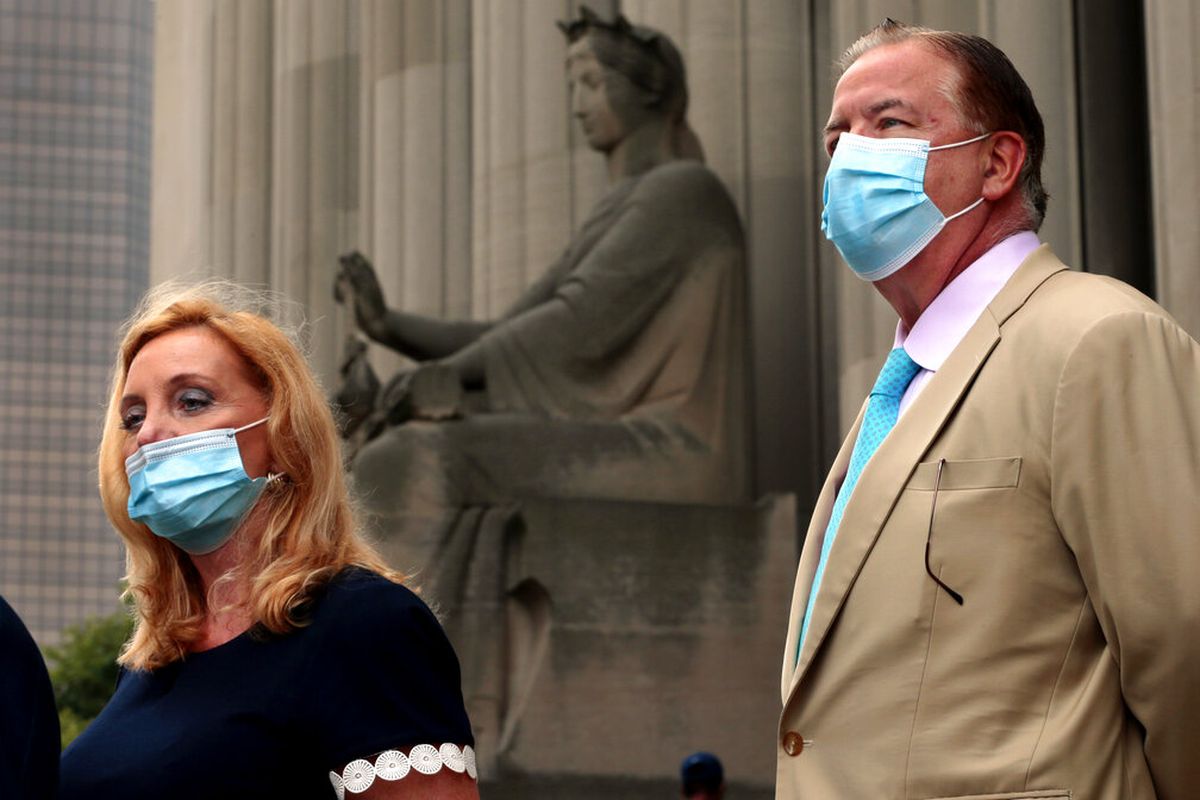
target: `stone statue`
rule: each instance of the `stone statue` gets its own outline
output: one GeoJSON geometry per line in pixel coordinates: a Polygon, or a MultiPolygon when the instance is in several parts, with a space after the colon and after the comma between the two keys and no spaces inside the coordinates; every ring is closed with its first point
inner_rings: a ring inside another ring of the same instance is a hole
{"type": "Polygon", "coordinates": [[[357,252],[341,258],[335,294],[352,305],[359,328],[370,338],[417,361],[417,368],[393,378],[373,408],[361,399],[377,385],[358,346],[344,368],[343,403],[359,441],[352,468],[359,483],[388,516],[439,516],[440,510],[509,502],[524,496],[589,497],[704,503],[743,501],[748,495],[748,450],[744,238],[735,206],[717,177],[703,165],[700,144],[685,120],[688,97],[682,56],[664,35],[618,18],[608,23],[585,7],[577,20],[559,24],[569,40],[566,63],[572,109],[590,146],[606,158],[611,186],[557,262],[498,321],[443,321],[388,308],[372,266],[357,252]]]}

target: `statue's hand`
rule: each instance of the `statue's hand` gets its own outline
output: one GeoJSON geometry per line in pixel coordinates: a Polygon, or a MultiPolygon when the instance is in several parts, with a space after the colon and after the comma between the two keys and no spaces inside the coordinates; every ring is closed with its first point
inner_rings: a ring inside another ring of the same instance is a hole
{"type": "Polygon", "coordinates": [[[343,362],[339,369],[340,380],[332,399],[335,408],[340,412],[338,419],[340,432],[343,438],[348,438],[363,424],[373,411],[379,391],[380,383],[367,358],[367,345],[356,336],[350,336],[344,348],[343,362]]]}
{"type": "Polygon", "coordinates": [[[334,299],[341,304],[348,297],[352,300],[357,324],[365,332],[373,338],[378,339],[386,318],[387,308],[382,289],[375,272],[369,261],[357,250],[339,257],[339,268],[334,285],[334,299]]]}
{"type": "Polygon", "coordinates": [[[450,366],[436,362],[429,362],[412,371],[403,373],[393,378],[384,389],[382,401],[389,425],[398,425],[412,419],[445,420],[462,416],[463,392],[461,380],[457,370],[450,366]]]}

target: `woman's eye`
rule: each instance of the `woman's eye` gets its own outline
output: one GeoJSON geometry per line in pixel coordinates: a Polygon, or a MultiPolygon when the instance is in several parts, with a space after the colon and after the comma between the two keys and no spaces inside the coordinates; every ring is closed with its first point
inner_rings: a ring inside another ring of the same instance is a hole
{"type": "Polygon", "coordinates": [[[211,405],[212,401],[212,397],[206,392],[195,390],[190,390],[181,394],[178,401],[180,408],[186,412],[194,412],[199,411],[211,405]]]}
{"type": "Polygon", "coordinates": [[[123,412],[121,419],[121,426],[123,430],[130,431],[135,430],[141,424],[144,419],[144,410],[140,407],[131,407],[123,412]]]}

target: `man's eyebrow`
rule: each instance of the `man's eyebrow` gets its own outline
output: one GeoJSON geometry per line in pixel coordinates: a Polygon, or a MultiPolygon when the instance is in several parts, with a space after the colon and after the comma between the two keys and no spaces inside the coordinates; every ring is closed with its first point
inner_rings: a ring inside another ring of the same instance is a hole
{"type": "MultiPolygon", "coordinates": [[[[874,117],[892,108],[900,108],[911,111],[916,110],[906,101],[895,96],[877,101],[864,109],[865,116],[874,117]]],[[[824,127],[822,132],[825,137],[834,132],[845,129],[849,126],[842,117],[831,118],[824,127]]]]}
{"type": "Polygon", "coordinates": [[[867,116],[873,117],[887,110],[898,107],[913,111],[912,105],[899,98],[886,98],[875,103],[869,106],[865,109],[867,116]]]}
{"type": "Polygon", "coordinates": [[[826,124],[822,130],[822,138],[826,137],[833,132],[846,128],[847,126],[842,118],[838,117],[839,118],[831,118],[826,124]]]}

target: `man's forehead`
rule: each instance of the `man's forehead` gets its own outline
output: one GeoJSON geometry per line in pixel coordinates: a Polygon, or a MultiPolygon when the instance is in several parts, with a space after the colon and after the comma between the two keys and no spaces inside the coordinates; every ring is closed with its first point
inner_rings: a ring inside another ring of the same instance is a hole
{"type": "Polygon", "coordinates": [[[945,81],[952,78],[953,70],[949,63],[926,47],[914,41],[880,46],[864,53],[842,76],[834,90],[831,118],[849,115],[873,116],[891,109],[898,109],[919,112],[943,99],[942,89],[945,81]]]}

